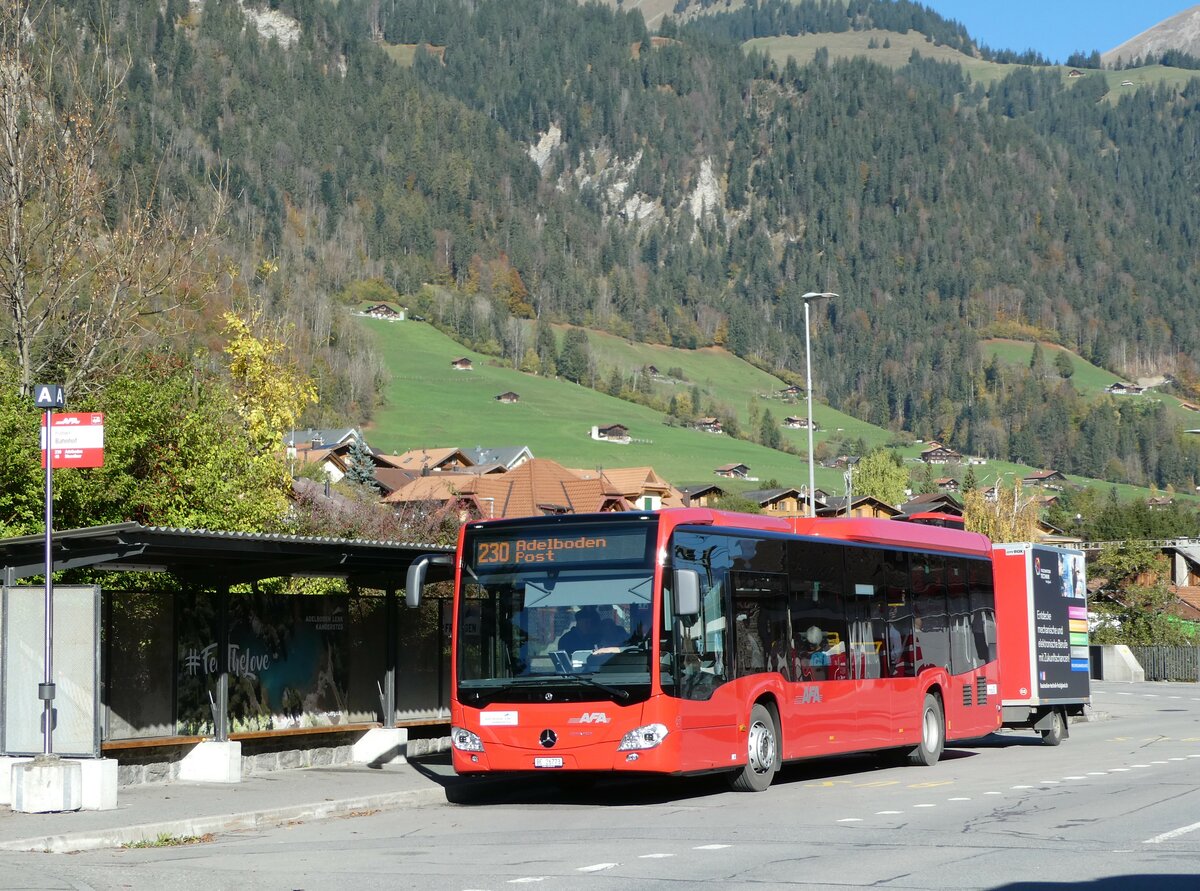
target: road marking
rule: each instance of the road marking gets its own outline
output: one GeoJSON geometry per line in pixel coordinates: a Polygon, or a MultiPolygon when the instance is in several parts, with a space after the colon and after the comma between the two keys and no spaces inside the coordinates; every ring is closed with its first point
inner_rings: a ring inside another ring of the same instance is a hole
{"type": "Polygon", "coordinates": [[[835,822],[841,823],[862,822],[862,818],[841,818],[835,822]]]}
{"type": "Polygon", "coordinates": [[[891,786],[900,784],[898,780],[879,780],[855,784],[855,788],[870,788],[891,786]]]}
{"type": "Polygon", "coordinates": [[[829,788],[838,785],[851,785],[851,781],[845,780],[837,780],[835,781],[828,780],[820,782],[804,784],[810,788],[829,788]]]}
{"type": "Polygon", "coordinates": [[[620,864],[614,862],[612,863],[601,863],[577,868],[577,871],[588,873],[592,873],[612,869],[618,866],[620,864]]]}
{"type": "Polygon", "coordinates": [[[1039,784],[1048,785],[1053,785],[1061,783],[1059,780],[1052,780],[1044,779],[1039,781],[1039,784]]]}
{"type": "Polygon", "coordinates": [[[1004,794],[998,791],[990,791],[983,793],[986,795],[1001,795],[1004,794]]]}
{"type": "Polygon", "coordinates": [[[1167,761],[1161,760],[1155,760],[1157,761],[1152,761],[1151,764],[1160,765],[1164,765],[1168,763],[1167,761]]]}
{"type": "Polygon", "coordinates": [[[1185,758],[1181,757],[1173,757],[1168,760],[1175,762],[1187,760],[1185,758]]]}
{"type": "Polygon", "coordinates": [[[1200,828],[1200,821],[1183,827],[1178,828],[1151,838],[1145,841],[1144,844],[1154,844],[1173,839],[1196,830],[1200,828]]]}
{"type": "Polygon", "coordinates": [[[885,810],[883,811],[876,812],[876,815],[898,815],[904,812],[897,810],[885,810]]]}
{"type": "Polygon", "coordinates": [[[1106,775],[1107,771],[1091,771],[1093,772],[1088,772],[1088,776],[1102,776],[1106,775]]]}
{"type": "Polygon", "coordinates": [[[1088,777],[1080,775],[1072,775],[1064,777],[1065,780],[1084,780],[1088,777]]]}
{"type": "Polygon", "coordinates": [[[547,876],[532,876],[528,877],[523,877],[507,881],[510,884],[531,883],[540,882],[546,880],[547,876]]]}
{"type": "Polygon", "coordinates": [[[694,847],[693,850],[719,850],[731,847],[729,844],[709,844],[694,847]]]}
{"type": "Polygon", "coordinates": [[[1123,767],[1114,768],[1110,769],[1110,772],[1129,772],[1130,768],[1123,767]]]}
{"type": "Polygon", "coordinates": [[[909,784],[908,788],[915,789],[920,789],[933,788],[952,784],[954,781],[932,781],[920,783],[909,784]]]}
{"type": "Polygon", "coordinates": [[[669,858],[675,856],[673,853],[651,853],[649,854],[639,855],[639,859],[656,859],[669,858]]]}
{"type": "Polygon", "coordinates": [[[1134,764],[1130,767],[1137,768],[1147,768],[1151,765],[1147,764],[1134,764]]]}
{"type": "Polygon", "coordinates": [[[928,803],[918,804],[912,806],[915,808],[933,808],[937,806],[936,804],[928,803]]]}
{"type": "Polygon", "coordinates": [[[1030,785],[1015,785],[1009,788],[1016,790],[1021,790],[1030,789],[1034,787],[1030,785]]]}
{"type": "Polygon", "coordinates": [[[953,797],[948,799],[950,801],[969,801],[972,800],[968,797],[953,797]]]}

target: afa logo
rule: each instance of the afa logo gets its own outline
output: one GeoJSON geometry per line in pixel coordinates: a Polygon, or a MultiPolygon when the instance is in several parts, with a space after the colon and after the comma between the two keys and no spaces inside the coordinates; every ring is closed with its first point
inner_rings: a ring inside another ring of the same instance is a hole
{"type": "Polygon", "coordinates": [[[568,718],[568,724],[607,724],[612,722],[607,714],[602,712],[588,712],[576,717],[568,718]]]}
{"type": "Polygon", "coordinates": [[[803,689],[802,694],[795,697],[794,704],[801,705],[815,703],[822,703],[821,689],[815,685],[806,685],[803,689]]]}

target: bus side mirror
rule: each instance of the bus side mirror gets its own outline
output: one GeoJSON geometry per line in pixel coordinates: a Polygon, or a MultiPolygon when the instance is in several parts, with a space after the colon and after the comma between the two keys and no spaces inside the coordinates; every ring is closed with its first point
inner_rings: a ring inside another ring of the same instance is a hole
{"type": "Polygon", "coordinates": [[[697,616],[700,612],[700,587],[699,574],[696,570],[688,569],[675,569],[674,574],[673,597],[673,611],[676,616],[697,616]]]}
{"type": "Polygon", "coordinates": [[[406,580],[406,605],[410,608],[415,608],[419,606],[423,591],[423,587],[431,565],[451,567],[453,563],[453,555],[445,554],[426,554],[413,561],[408,568],[406,580]]]}

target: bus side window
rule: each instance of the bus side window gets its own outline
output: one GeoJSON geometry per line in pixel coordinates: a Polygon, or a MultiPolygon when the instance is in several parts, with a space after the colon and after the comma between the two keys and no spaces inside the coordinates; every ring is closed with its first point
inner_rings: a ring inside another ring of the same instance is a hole
{"type": "Polygon", "coordinates": [[[792,640],[794,649],[792,679],[800,681],[849,680],[848,631],[843,593],[843,548],[839,545],[805,541],[788,543],[786,565],[790,595],[792,640]]]}

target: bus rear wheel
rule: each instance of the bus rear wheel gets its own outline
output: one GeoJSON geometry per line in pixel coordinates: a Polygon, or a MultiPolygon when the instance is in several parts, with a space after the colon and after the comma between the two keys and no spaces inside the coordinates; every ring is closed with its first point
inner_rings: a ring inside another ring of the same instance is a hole
{"type": "Polygon", "coordinates": [[[780,747],[776,723],[770,711],[761,704],[755,704],[751,711],[748,733],[748,759],[746,765],[732,777],[731,786],[733,790],[741,792],[760,792],[766,790],[771,784],[780,764],[780,747]]]}
{"type": "Polygon", "coordinates": [[[944,749],[945,739],[944,715],[940,699],[932,693],[927,693],[922,708],[920,722],[921,739],[919,744],[910,751],[907,758],[910,764],[920,766],[931,766],[937,763],[944,749]]]}

